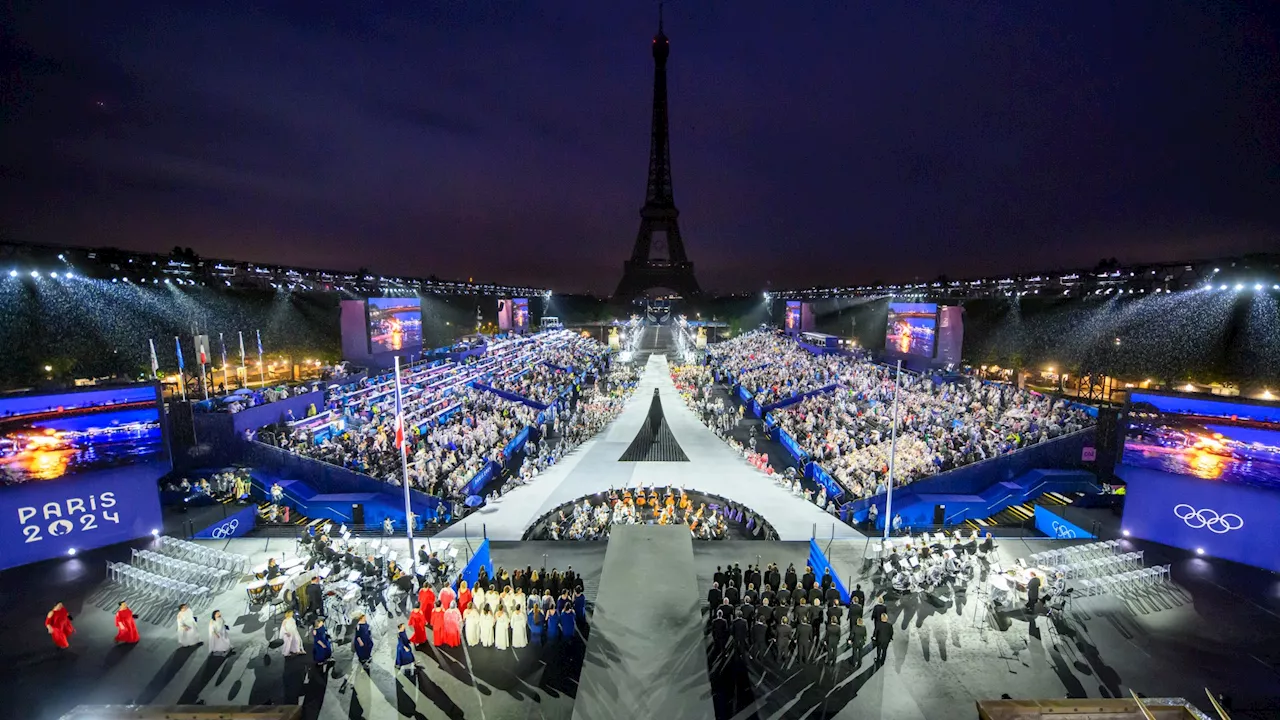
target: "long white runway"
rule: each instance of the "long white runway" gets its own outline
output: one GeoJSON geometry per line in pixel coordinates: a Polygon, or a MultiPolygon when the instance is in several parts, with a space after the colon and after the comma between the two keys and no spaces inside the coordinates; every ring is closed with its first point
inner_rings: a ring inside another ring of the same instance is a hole
{"type": "Polygon", "coordinates": [[[565,503],[613,488],[668,485],[717,495],[746,506],[773,526],[781,540],[808,540],[816,530],[817,537],[861,538],[861,533],[802,498],[785,491],[751,465],[705,426],[677,393],[665,355],[650,355],[636,390],[620,415],[608,427],[528,484],[518,488],[442,532],[441,537],[480,536],[484,532],[493,540],[520,540],[527,529],[544,514],[565,503]],[[659,394],[668,426],[690,462],[618,462],[645,422],[655,388],[659,394]]]}

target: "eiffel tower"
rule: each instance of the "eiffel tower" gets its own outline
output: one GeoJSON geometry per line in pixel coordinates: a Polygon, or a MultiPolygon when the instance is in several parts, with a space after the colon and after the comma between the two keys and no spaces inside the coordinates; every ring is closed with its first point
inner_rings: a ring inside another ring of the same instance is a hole
{"type": "Polygon", "coordinates": [[[660,4],[659,29],[651,44],[655,64],[650,155],[645,205],[640,211],[641,223],[631,258],[624,263],[624,272],[614,298],[630,300],[653,288],[669,288],[687,297],[699,295],[701,291],[694,276],[693,265],[687,257],[677,221],[679,213],[675,206],[670,165],[669,126],[667,104],[666,63],[669,53],[669,42],[664,33],[660,4]]]}

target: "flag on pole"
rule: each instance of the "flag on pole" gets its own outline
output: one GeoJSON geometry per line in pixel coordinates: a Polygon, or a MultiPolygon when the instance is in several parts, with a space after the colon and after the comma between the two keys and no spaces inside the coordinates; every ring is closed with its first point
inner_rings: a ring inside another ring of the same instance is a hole
{"type": "Polygon", "coordinates": [[[221,358],[225,374],[225,368],[227,364],[227,355],[224,337],[222,332],[220,332],[219,335],[221,354],[221,358]]]}
{"type": "Polygon", "coordinates": [[[396,393],[395,397],[396,403],[395,434],[395,447],[398,449],[404,449],[404,435],[403,412],[401,397],[401,382],[399,358],[397,356],[395,364],[396,393]]]}
{"type": "Polygon", "coordinates": [[[263,353],[263,349],[261,337],[260,330],[256,331],[257,345],[257,351],[260,357],[263,353]]]}
{"type": "Polygon", "coordinates": [[[178,365],[180,372],[185,369],[183,354],[179,337],[175,336],[175,342],[178,365]]]}
{"type": "Polygon", "coordinates": [[[150,362],[153,379],[158,378],[158,373],[159,365],[156,350],[153,339],[149,339],[150,362]]]}
{"type": "Polygon", "coordinates": [[[240,358],[242,367],[246,365],[246,355],[244,346],[243,335],[243,331],[238,331],[239,343],[240,358]]]}

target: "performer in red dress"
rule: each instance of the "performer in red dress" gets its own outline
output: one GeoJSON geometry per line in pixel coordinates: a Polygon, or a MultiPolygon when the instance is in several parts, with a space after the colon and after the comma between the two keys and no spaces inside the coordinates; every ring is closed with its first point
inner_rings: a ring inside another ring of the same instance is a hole
{"type": "Polygon", "coordinates": [[[450,647],[458,647],[461,643],[462,623],[461,614],[455,604],[445,611],[444,616],[445,635],[443,645],[450,647]]]}
{"type": "Polygon", "coordinates": [[[115,621],[118,632],[114,640],[118,643],[138,643],[140,638],[133,613],[123,600],[118,604],[118,609],[115,615],[115,621]]]}
{"type": "Polygon", "coordinates": [[[435,594],[433,589],[428,585],[424,585],[418,592],[418,606],[422,609],[424,613],[429,613],[435,604],[435,594]]]}
{"type": "Polygon", "coordinates": [[[418,645],[427,642],[426,627],[426,617],[422,608],[414,608],[411,612],[409,617],[408,624],[412,631],[410,639],[411,644],[418,645]]]}
{"type": "Polygon", "coordinates": [[[442,611],[451,606],[457,599],[456,593],[451,586],[445,585],[438,594],[437,599],[441,602],[442,611]]]}
{"type": "Polygon", "coordinates": [[[445,618],[444,620],[445,613],[440,601],[437,601],[434,608],[431,613],[431,622],[433,634],[432,639],[435,646],[442,646],[446,635],[445,618]]]}
{"type": "Polygon", "coordinates": [[[472,599],[472,594],[467,582],[464,580],[461,581],[457,601],[457,609],[460,613],[464,613],[471,603],[472,599]]]}
{"type": "Polygon", "coordinates": [[[58,602],[46,616],[45,624],[56,646],[66,649],[69,645],[69,637],[76,632],[71,622],[71,618],[63,603],[58,602]]]}

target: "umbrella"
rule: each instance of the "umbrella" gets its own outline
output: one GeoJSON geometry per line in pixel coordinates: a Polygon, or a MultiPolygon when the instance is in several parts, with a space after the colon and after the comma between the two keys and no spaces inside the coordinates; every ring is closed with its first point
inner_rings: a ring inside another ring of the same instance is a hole
{"type": "Polygon", "coordinates": [[[468,507],[476,507],[484,503],[485,499],[481,496],[477,495],[472,495],[465,498],[464,504],[468,507]]]}
{"type": "Polygon", "coordinates": [[[251,394],[254,392],[248,388],[240,388],[230,393],[234,395],[247,394],[251,394]]]}
{"type": "Polygon", "coordinates": [[[340,385],[336,383],[328,385],[328,389],[335,389],[340,387],[340,385]]]}

